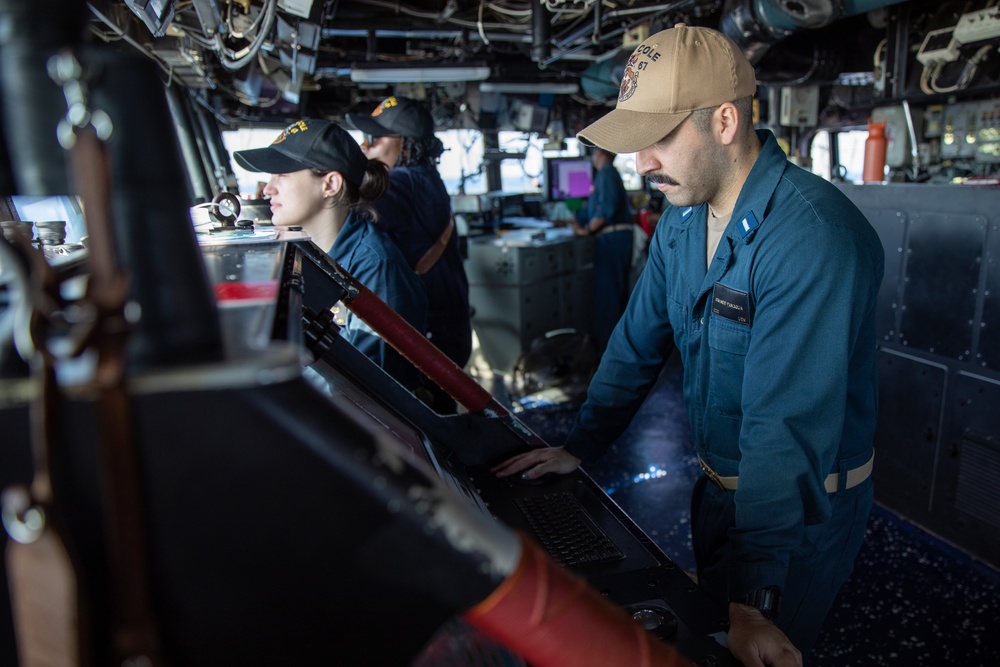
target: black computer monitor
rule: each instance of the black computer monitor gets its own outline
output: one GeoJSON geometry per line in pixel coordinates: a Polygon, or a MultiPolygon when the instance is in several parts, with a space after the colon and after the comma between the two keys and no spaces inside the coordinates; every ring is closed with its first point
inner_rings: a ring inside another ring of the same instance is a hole
{"type": "Polygon", "coordinates": [[[568,157],[564,158],[547,158],[546,163],[546,195],[550,201],[563,201],[574,198],[584,198],[590,195],[593,179],[593,167],[589,157],[568,157]]]}

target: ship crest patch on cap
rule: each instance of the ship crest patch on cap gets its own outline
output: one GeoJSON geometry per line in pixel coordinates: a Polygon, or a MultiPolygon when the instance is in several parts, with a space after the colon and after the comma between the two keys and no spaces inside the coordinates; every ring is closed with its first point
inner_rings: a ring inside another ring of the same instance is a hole
{"type": "Polygon", "coordinates": [[[380,115],[384,111],[388,109],[393,107],[398,106],[399,102],[393,95],[387,98],[378,106],[375,109],[371,114],[372,117],[376,117],[380,115]]]}
{"type": "Polygon", "coordinates": [[[623,74],[618,101],[621,102],[628,100],[634,93],[637,87],[637,80],[638,76],[635,67],[637,56],[636,54],[632,54],[629,59],[623,74]]]}
{"type": "Polygon", "coordinates": [[[305,121],[299,120],[285,128],[271,144],[274,145],[281,143],[287,139],[291,135],[300,132],[304,132],[308,130],[308,127],[305,121]]]}
{"type": "Polygon", "coordinates": [[[619,103],[626,101],[633,96],[638,87],[639,74],[648,67],[650,63],[657,61],[661,56],[656,44],[647,45],[643,44],[638,47],[629,58],[623,75],[618,99],[619,103]]]}

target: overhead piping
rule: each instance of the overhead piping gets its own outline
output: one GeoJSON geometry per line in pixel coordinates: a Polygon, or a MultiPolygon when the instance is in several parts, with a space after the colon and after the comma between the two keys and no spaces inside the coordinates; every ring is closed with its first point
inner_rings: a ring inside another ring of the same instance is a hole
{"type": "Polygon", "coordinates": [[[801,30],[822,28],[842,18],[900,3],[906,0],[726,0],[722,13],[720,29],[738,45],[752,64],[757,65],[772,45],[801,30]]]}
{"type": "Polygon", "coordinates": [[[551,31],[550,16],[545,4],[538,0],[532,3],[531,17],[532,15],[532,45],[530,53],[532,61],[537,63],[546,59],[550,56],[551,52],[550,42],[551,36],[551,31]]]}
{"type": "Polygon", "coordinates": [[[593,33],[591,37],[591,42],[595,45],[600,44],[602,23],[602,2],[594,2],[594,22],[593,33]]]}

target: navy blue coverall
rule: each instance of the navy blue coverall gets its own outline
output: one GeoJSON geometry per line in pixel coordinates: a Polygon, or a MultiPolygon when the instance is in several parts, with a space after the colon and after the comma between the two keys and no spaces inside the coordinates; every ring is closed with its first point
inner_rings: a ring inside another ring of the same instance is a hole
{"type": "Polygon", "coordinates": [[[771,132],[757,132],[764,145],[736,201],[732,218],[706,271],[706,205],[666,209],[651,240],[648,263],[615,330],[565,447],[584,462],[601,454],[621,434],[655,382],[669,354],[676,348],[684,365],[683,393],[697,455],[719,476],[738,476],[737,490],[723,490],[702,476],[696,485],[692,505],[692,532],[700,586],[723,603],[775,584],[784,594],[776,622],[803,653],[809,652],[838,591],[850,573],[864,536],[873,498],[871,477],[847,489],[848,471],[863,469],[873,454],[877,401],[875,306],[884,268],[884,252],[875,231],[857,208],[832,184],[789,163],[771,132]],[[824,485],[833,473],[839,474],[832,493],[824,485]]]}
{"type": "MultiPolygon", "coordinates": [[[[351,211],[328,254],[336,262],[420,332],[426,332],[427,302],[423,286],[396,246],[361,214],[351,211]]],[[[412,390],[422,384],[420,372],[408,361],[369,327],[365,322],[348,310],[342,335],[369,358],[408,389],[412,390]]]]}
{"type": "MultiPolygon", "coordinates": [[[[415,269],[421,258],[442,235],[451,220],[450,198],[436,169],[431,165],[395,167],[390,170],[390,186],[386,194],[374,203],[379,216],[378,224],[400,248],[410,267],[415,269]]],[[[426,291],[428,303],[428,336],[432,343],[460,367],[464,367],[471,355],[472,331],[468,281],[460,252],[458,233],[454,230],[443,253],[436,263],[420,277],[426,291]]]]}

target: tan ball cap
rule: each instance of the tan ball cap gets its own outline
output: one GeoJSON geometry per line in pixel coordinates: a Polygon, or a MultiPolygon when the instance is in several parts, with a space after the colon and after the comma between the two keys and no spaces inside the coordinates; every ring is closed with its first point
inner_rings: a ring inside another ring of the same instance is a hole
{"type": "Polygon", "coordinates": [[[650,36],[635,49],[628,61],[622,80],[618,101],[615,109],[577,134],[578,139],[588,145],[595,145],[616,153],[633,153],[653,145],[670,133],[694,110],[713,107],[752,95],[757,91],[754,68],[733,41],[720,32],[704,27],[678,25],[650,36]]]}

